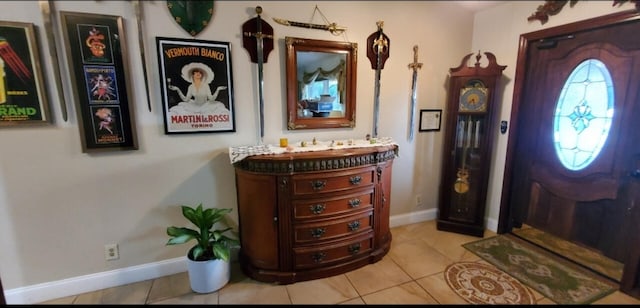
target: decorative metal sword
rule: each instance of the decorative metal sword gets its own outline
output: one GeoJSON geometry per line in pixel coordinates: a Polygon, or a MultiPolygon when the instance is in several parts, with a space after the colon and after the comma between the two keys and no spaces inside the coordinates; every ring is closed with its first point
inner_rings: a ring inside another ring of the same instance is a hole
{"type": "Polygon", "coordinates": [[[145,56],[144,37],[144,33],[142,23],[143,25],[143,19],[142,21],[143,16],[142,11],[139,0],[132,0],[132,2],[136,16],[137,21],[138,35],[143,72],[144,81],[147,100],[148,110],[151,111],[151,102],[149,90],[147,71],[145,56]]]}
{"type": "Polygon", "coordinates": [[[335,23],[331,23],[326,25],[291,21],[284,19],[277,18],[273,18],[274,21],[282,25],[299,27],[313,29],[325,30],[336,36],[342,34],[347,28],[339,26],[335,23]]]}
{"type": "Polygon", "coordinates": [[[381,70],[384,68],[384,62],[389,58],[390,44],[390,39],[384,34],[382,29],[383,25],[383,21],[378,21],[377,23],[378,30],[370,35],[367,39],[367,56],[370,60],[372,67],[375,71],[375,78],[374,111],[374,120],[372,137],[377,138],[378,134],[379,102],[381,70]]]}
{"type": "Polygon", "coordinates": [[[243,46],[249,53],[253,62],[258,64],[258,78],[259,100],[259,144],[262,145],[264,136],[264,109],[263,86],[263,63],[267,62],[269,52],[273,49],[273,28],[259,16],[263,10],[259,5],[255,9],[257,16],[247,21],[242,25],[243,37],[243,46]]]}
{"type": "Polygon", "coordinates": [[[50,45],[49,48],[49,52],[55,77],[55,82],[63,120],[66,122],[68,118],[67,107],[63,92],[63,88],[61,82],[62,77],[60,71],[59,62],[56,47],[56,43],[54,33],[53,18],[54,14],[52,13],[53,5],[53,1],[49,0],[42,0],[38,2],[42,11],[45,29],[48,41],[50,45]]]}
{"type": "Polygon", "coordinates": [[[414,45],[413,49],[414,55],[414,61],[407,66],[413,70],[412,83],[412,92],[410,110],[410,120],[409,137],[409,141],[413,141],[415,110],[416,106],[417,88],[417,71],[422,67],[422,63],[418,63],[418,46],[414,45]]]}

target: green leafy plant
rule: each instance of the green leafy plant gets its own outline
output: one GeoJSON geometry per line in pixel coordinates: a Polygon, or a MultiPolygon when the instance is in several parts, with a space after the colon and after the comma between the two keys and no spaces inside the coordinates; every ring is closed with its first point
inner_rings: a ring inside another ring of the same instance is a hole
{"type": "Polygon", "coordinates": [[[239,245],[239,241],[223,234],[233,228],[228,227],[224,229],[213,229],[215,224],[223,221],[225,215],[232,211],[228,208],[219,209],[214,208],[203,209],[201,202],[195,209],[187,205],[182,205],[182,215],[197,227],[197,230],[184,227],[180,227],[172,226],[167,228],[167,235],[171,236],[166,245],[172,245],[183,244],[193,240],[197,241],[196,245],[191,248],[187,254],[188,258],[195,261],[201,261],[221,259],[225,261],[229,261],[231,248],[235,247],[239,245]]]}

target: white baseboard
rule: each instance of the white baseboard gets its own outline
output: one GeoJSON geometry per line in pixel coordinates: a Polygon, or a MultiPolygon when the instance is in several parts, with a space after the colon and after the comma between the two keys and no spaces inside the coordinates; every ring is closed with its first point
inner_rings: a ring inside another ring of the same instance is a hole
{"type": "Polygon", "coordinates": [[[486,227],[485,228],[494,232],[497,232],[498,222],[496,219],[491,218],[487,218],[485,223],[486,227]]]}
{"type": "MultiPolygon", "coordinates": [[[[152,279],[187,271],[186,258],[180,257],[172,259],[114,270],[81,276],[23,287],[5,290],[5,295],[7,304],[35,304],[55,299],[104,289],[128,284],[152,279]]],[[[414,212],[407,214],[397,215],[390,217],[390,227],[394,227],[436,219],[437,209],[431,209],[418,212],[414,212]]]]}
{"type": "MultiPolygon", "coordinates": [[[[398,215],[390,217],[390,227],[395,227],[404,225],[433,220],[437,219],[437,209],[431,209],[418,212],[414,212],[407,214],[398,215]]],[[[485,228],[494,232],[497,232],[498,222],[496,219],[490,218],[487,217],[485,221],[485,228]]]]}
{"type": "Polygon", "coordinates": [[[186,257],[180,257],[172,259],[114,270],[81,276],[23,287],[5,290],[5,295],[7,304],[35,304],[50,300],[128,284],[183,272],[187,270],[186,257]]]}
{"type": "Polygon", "coordinates": [[[411,224],[426,221],[433,220],[437,218],[437,209],[430,209],[417,212],[412,212],[407,214],[395,215],[390,217],[390,226],[391,228],[399,226],[411,224]]]}

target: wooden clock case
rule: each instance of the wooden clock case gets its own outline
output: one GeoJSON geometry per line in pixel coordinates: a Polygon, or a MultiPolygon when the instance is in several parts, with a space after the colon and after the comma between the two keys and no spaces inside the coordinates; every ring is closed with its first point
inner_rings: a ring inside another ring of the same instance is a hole
{"type": "Polygon", "coordinates": [[[474,66],[468,66],[468,62],[473,53],[466,55],[458,67],[450,69],[448,94],[445,119],[445,132],[437,225],[437,229],[475,236],[483,237],[485,227],[484,220],[488,182],[491,164],[491,153],[496,133],[500,129],[496,119],[498,112],[496,89],[505,66],[498,65],[495,56],[489,52],[483,52],[489,62],[485,68],[480,65],[481,54],[478,52],[474,66]],[[485,105],[476,105],[484,102],[485,105]]]}

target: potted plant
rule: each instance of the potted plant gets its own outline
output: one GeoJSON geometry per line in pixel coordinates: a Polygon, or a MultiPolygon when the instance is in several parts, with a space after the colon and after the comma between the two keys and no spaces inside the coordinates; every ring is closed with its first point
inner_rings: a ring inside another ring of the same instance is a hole
{"type": "Polygon", "coordinates": [[[165,245],[172,245],[183,244],[195,239],[196,243],[187,253],[188,274],[192,290],[198,293],[208,293],[216,291],[228,283],[230,276],[230,253],[232,248],[239,246],[239,241],[223,234],[233,228],[213,229],[216,224],[222,222],[226,214],[232,211],[228,208],[213,208],[203,209],[201,202],[195,209],[187,205],[182,205],[182,215],[198,228],[196,229],[172,226],[167,228],[167,234],[170,238],[165,245]]]}

